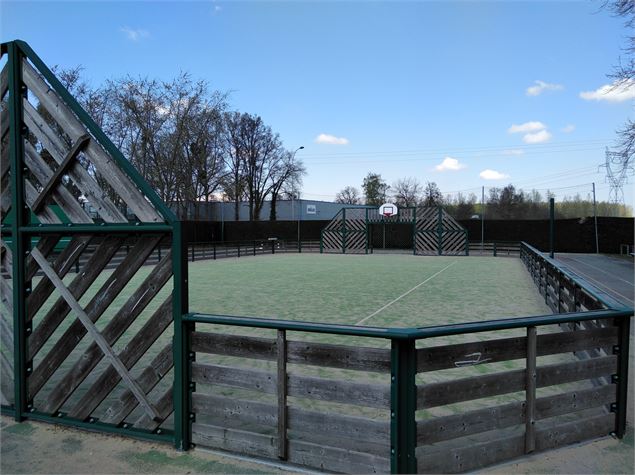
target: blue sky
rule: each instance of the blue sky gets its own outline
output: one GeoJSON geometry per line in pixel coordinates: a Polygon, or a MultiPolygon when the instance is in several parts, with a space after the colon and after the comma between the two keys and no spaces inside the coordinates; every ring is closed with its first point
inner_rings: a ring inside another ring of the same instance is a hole
{"type": "MultiPolygon", "coordinates": [[[[95,86],[110,78],[130,74],[168,79],[185,70],[217,89],[230,92],[231,107],[260,115],[280,135],[288,149],[305,146],[298,154],[308,167],[302,194],[309,199],[330,199],[345,185],[359,186],[368,171],[379,172],[389,183],[406,176],[437,182],[443,192],[480,192],[480,187],[503,186],[510,182],[525,189],[554,190],[558,198],[578,192],[586,196],[595,180],[599,199],[607,199],[609,188],[599,167],[604,161],[604,148],[615,143],[615,131],[633,112],[635,83],[627,90],[604,94],[601,88],[611,83],[606,76],[617,62],[627,34],[621,20],[600,9],[601,2],[245,2],[1,2],[1,40],[25,39],[48,64],[68,67],[82,64],[86,78],[95,86]]],[[[633,204],[633,184],[625,186],[626,203],[633,204]]]]}

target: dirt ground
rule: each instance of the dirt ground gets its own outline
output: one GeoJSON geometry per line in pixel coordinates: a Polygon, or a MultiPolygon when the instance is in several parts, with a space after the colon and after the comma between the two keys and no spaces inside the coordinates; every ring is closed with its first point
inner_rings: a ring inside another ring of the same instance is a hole
{"type": "MultiPolygon", "coordinates": [[[[177,452],[170,446],[122,438],[117,436],[92,433],[36,422],[15,423],[11,418],[2,417],[0,427],[0,473],[5,474],[87,474],[142,474],[169,473],[180,474],[213,473],[246,474],[269,473],[282,474],[296,472],[291,467],[286,471],[273,465],[238,459],[200,450],[184,453],[177,452]]],[[[634,437],[632,424],[625,438],[621,441],[609,437],[545,453],[537,454],[483,470],[483,473],[535,474],[539,473],[596,474],[633,474],[635,465],[634,437]]]]}

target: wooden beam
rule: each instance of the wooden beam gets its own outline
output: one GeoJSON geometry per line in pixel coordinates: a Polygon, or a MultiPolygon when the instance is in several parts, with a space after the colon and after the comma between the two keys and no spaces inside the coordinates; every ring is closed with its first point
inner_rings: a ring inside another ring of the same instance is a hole
{"type": "MultiPolygon", "coordinates": [[[[78,201],[68,189],[64,186],[60,186],[52,190],[46,191],[47,195],[50,191],[51,196],[72,223],[93,223],[93,221],[78,201]]],[[[52,172],[49,166],[31,144],[27,142],[25,144],[25,163],[40,184],[45,184],[54,177],[52,172]]],[[[33,204],[34,210],[39,211],[44,204],[44,201],[37,205],[37,200],[33,204]]],[[[41,192],[38,199],[44,197],[41,192]]]]}
{"type": "Polygon", "coordinates": [[[46,199],[53,189],[56,188],[59,182],[68,171],[68,169],[78,156],[90,142],[91,138],[89,135],[85,134],[79,137],[78,137],[74,144],[44,187],[40,194],[34,202],[32,206],[32,211],[37,212],[44,203],[46,199]]]}
{"type": "MultiPolygon", "coordinates": [[[[150,392],[163,377],[169,372],[173,365],[173,357],[172,344],[170,343],[163,348],[152,361],[149,366],[145,368],[137,379],[137,381],[144,391],[150,392]]],[[[119,399],[108,408],[100,419],[103,423],[120,424],[137,407],[138,403],[133,394],[130,390],[125,390],[119,399]]]]}
{"type": "MultiPolygon", "coordinates": [[[[119,357],[129,370],[133,367],[172,322],[172,296],[169,296],[148,320],[135,336],[128,342],[123,350],[119,353],[119,357]]],[[[99,376],[82,397],[68,413],[70,417],[84,419],[90,415],[118,384],[121,379],[114,367],[108,366],[99,376]]]]}
{"type": "MultiPolygon", "coordinates": [[[[76,164],[68,169],[68,173],[74,183],[95,209],[99,215],[104,221],[114,223],[127,222],[126,218],[113,203],[109,200],[95,180],[81,164],[76,164]]],[[[37,111],[26,99],[24,102],[24,120],[31,133],[35,135],[36,137],[57,163],[61,163],[68,150],[66,144],[61,140],[37,111]]]]}
{"type": "MultiPolygon", "coordinates": [[[[103,329],[101,333],[107,343],[112,346],[124,332],[138,317],[171,276],[171,261],[168,256],[167,262],[162,261],[126,301],[103,329]]],[[[64,375],[47,395],[47,401],[42,410],[46,412],[55,412],[71,395],[97,365],[104,355],[96,343],[92,343],[76,361],[69,371],[64,375]]],[[[117,270],[125,269],[125,275],[121,272],[115,272],[115,278],[111,281],[122,280],[124,284],[129,280],[128,275],[132,276],[146,260],[161,237],[155,237],[148,240],[140,240],[117,270]]],[[[90,304],[85,309],[92,322],[96,320],[97,313],[90,304]]],[[[82,419],[91,413],[87,413],[84,417],[77,417],[82,419]]]]}
{"type": "MultiPolygon", "coordinates": [[[[99,173],[109,184],[140,220],[146,222],[160,222],[164,221],[160,214],[150,203],[133,182],[95,140],[91,140],[84,152],[99,173]]],[[[23,61],[23,76],[25,84],[38,99],[42,105],[69,136],[74,140],[87,133],[85,127],[61,99],[56,92],[45,83],[34,68],[27,61],[23,61]]]]}
{"type": "Polygon", "coordinates": [[[52,282],[85,327],[87,331],[119,373],[122,379],[147,413],[154,419],[160,419],[158,412],[152,405],[145,394],[130,375],[127,369],[108,344],[76,299],[49,265],[46,259],[37,249],[33,249],[31,253],[40,266],[42,270],[52,282]]]}

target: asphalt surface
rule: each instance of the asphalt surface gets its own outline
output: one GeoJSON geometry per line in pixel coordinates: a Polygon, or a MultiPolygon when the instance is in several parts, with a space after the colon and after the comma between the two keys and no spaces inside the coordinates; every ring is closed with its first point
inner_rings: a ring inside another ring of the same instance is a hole
{"type": "Polygon", "coordinates": [[[622,257],[598,254],[586,254],[556,253],[555,258],[571,271],[579,275],[592,284],[628,306],[635,307],[635,286],[634,279],[635,267],[633,258],[622,257]]]}

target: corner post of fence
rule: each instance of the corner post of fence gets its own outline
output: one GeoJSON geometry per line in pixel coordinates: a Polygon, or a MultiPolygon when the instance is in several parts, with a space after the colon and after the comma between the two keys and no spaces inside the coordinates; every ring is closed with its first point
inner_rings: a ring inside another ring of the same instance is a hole
{"type": "Polygon", "coordinates": [[[496,257],[497,255],[497,244],[495,241],[493,244],[493,256],[496,257]]]}
{"type": "Polygon", "coordinates": [[[254,240],[253,243],[253,256],[256,256],[256,240],[254,240]]]}
{"type": "Polygon", "coordinates": [[[366,236],[365,243],[365,254],[369,254],[369,241],[370,237],[369,228],[369,223],[368,208],[365,208],[365,238],[366,236]]]}
{"type": "Polygon", "coordinates": [[[302,246],[301,241],[302,240],[298,239],[298,244],[297,242],[298,249],[298,253],[302,253],[302,246]]]}
{"type": "Polygon", "coordinates": [[[320,232],[320,254],[323,254],[323,236],[324,232],[322,229],[320,232]]]}
{"type": "Polygon", "coordinates": [[[526,377],[525,391],[526,395],[525,420],[525,453],[529,453],[535,451],[535,415],[536,393],[536,385],[537,375],[536,368],[537,346],[537,330],[535,326],[527,327],[526,347],[526,369],[525,373],[526,377]]]}
{"type": "Polygon", "coordinates": [[[412,226],[412,233],[413,251],[413,255],[417,254],[416,240],[417,232],[417,217],[416,215],[417,209],[416,205],[413,209],[412,226]]]}
{"type": "Polygon", "coordinates": [[[344,254],[346,251],[346,208],[343,208],[342,211],[342,253],[344,254]]]}
{"type": "Polygon", "coordinates": [[[465,239],[465,255],[468,256],[469,256],[469,239],[467,231],[465,231],[463,232],[465,239]]]}
{"type": "Polygon", "coordinates": [[[173,224],[172,247],[173,271],[174,276],[173,303],[174,334],[173,339],[174,380],[173,393],[174,417],[174,439],[175,447],[179,450],[188,450],[191,446],[191,425],[193,421],[193,414],[191,410],[191,362],[194,358],[191,349],[191,335],[194,330],[194,323],[183,321],[183,316],[188,313],[188,272],[187,245],[183,235],[182,223],[176,220],[173,224]]]}
{"type": "Polygon", "coordinates": [[[277,353],[277,400],[278,404],[277,419],[278,451],[278,457],[282,460],[287,460],[287,423],[288,419],[287,396],[287,343],[285,330],[277,330],[277,337],[276,345],[277,353]]]}
{"type": "Polygon", "coordinates": [[[443,210],[441,206],[438,206],[437,230],[438,248],[438,255],[442,255],[443,251],[442,235],[443,231],[443,223],[442,225],[443,217],[443,210]]]}
{"type": "Polygon", "coordinates": [[[549,252],[550,258],[554,259],[555,245],[555,199],[550,197],[549,204],[549,247],[550,251],[549,252]]]}
{"type": "Polygon", "coordinates": [[[217,251],[216,247],[216,243],[213,243],[213,260],[216,260],[216,251],[217,251]]]}
{"type": "Polygon", "coordinates": [[[7,44],[8,60],[9,120],[9,146],[10,180],[12,208],[16,212],[11,226],[13,263],[12,276],[13,286],[12,297],[13,301],[14,385],[14,396],[15,420],[19,422],[23,420],[28,404],[27,379],[30,368],[28,361],[27,342],[26,306],[27,288],[25,260],[30,248],[30,238],[19,229],[30,222],[29,210],[24,200],[24,139],[26,132],[23,121],[23,100],[26,91],[22,78],[22,60],[24,56],[16,42],[11,42],[7,44]]]}
{"type": "Polygon", "coordinates": [[[618,354],[617,373],[613,378],[617,385],[617,395],[615,407],[615,435],[620,439],[624,437],[626,425],[627,409],[628,393],[627,389],[629,372],[628,374],[629,345],[630,329],[630,321],[632,317],[620,317],[617,322],[619,328],[618,333],[618,344],[613,353],[618,354]]]}
{"type": "Polygon", "coordinates": [[[417,473],[417,466],[415,454],[416,442],[416,423],[415,419],[416,403],[416,352],[414,339],[392,339],[391,344],[391,405],[390,409],[391,445],[391,473],[417,473]]]}

